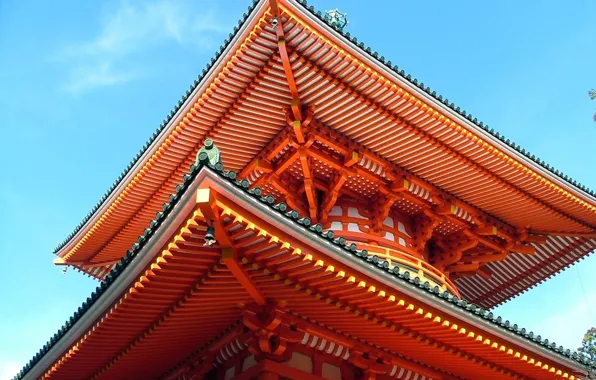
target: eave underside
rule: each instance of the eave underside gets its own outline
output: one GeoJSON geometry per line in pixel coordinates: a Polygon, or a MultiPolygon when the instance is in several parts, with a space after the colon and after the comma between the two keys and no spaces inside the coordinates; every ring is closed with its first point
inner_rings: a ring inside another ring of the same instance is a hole
{"type": "Polygon", "coordinates": [[[233,203],[234,195],[223,192],[197,196],[198,207],[187,218],[178,231],[155,257],[152,264],[136,278],[128,290],[44,375],[45,379],[89,378],[94,379],[157,378],[170,370],[203,347],[208,347],[218,335],[237,322],[244,311],[253,306],[281,305],[284,311],[294,313],[335,330],[334,334],[343,334],[360,340],[366,345],[375,346],[411,359],[432,371],[449,377],[506,379],[519,378],[551,379],[554,374],[569,377],[573,375],[572,370],[490,333],[433,307],[431,297],[426,304],[407,296],[395,288],[390,288],[321,252],[315,250],[281,226],[271,226],[247,210],[244,205],[233,203]],[[215,219],[218,247],[203,247],[206,217],[215,219]]]}
{"type": "MultiPolygon", "coordinates": [[[[494,306],[557,273],[596,248],[596,240],[592,235],[596,221],[595,207],[549,183],[430,107],[391,79],[386,78],[356,55],[351,55],[310,21],[300,21],[299,9],[290,4],[283,13],[284,28],[291,66],[302,103],[312,107],[317,118],[321,123],[351,139],[401,169],[485,212],[515,229],[529,227],[541,231],[559,231],[587,235],[583,237],[551,236],[542,251],[531,257],[512,255],[502,262],[488,264],[497,275],[487,281],[477,276],[459,280],[465,297],[486,307],[494,306]]],[[[84,231],[59,254],[68,261],[98,263],[119,259],[166,201],[192,162],[201,143],[208,137],[216,141],[228,169],[240,171],[265,148],[286,125],[287,111],[292,99],[278,48],[277,37],[269,22],[271,15],[268,11],[257,17],[236,45],[237,50],[230,52],[220,70],[204,88],[199,100],[181,117],[168,138],[118,198],[101,217],[93,230],[84,231]]]]}

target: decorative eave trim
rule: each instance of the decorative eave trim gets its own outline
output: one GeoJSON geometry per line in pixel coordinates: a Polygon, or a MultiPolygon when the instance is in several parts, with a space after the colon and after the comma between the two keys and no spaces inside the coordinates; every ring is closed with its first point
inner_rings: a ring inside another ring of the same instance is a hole
{"type": "Polygon", "coordinates": [[[336,238],[332,233],[323,230],[320,224],[311,225],[308,217],[303,218],[295,210],[287,211],[285,203],[276,203],[273,195],[261,196],[261,188],[249,189],[249,182],[245,179],[237,182],[235,172],[226,172],[221,164],[214,167],[192,165],[190,174],[184,175],[184,182],[177,186],[175,194],[170,195],[170,203],[165,203],[144,233],[105,279],[62,327],[39,351],[13,379],[17,380],[37,378],[59,358],[101,315],[125,290],[137,273],[149,264],[153,257],[150,253],[153,247],[161,247],[178,225],[177,220],[185,216],[195,205],[190,201],[199,185],[207,179],[215,186],[229,191],[266,221],[274,225],[281,224],[313,245],[348,266],[359,269],[364,273],[391,287],[396,287],[404,293],[425,303],[430,303],[442,311],[460,318],[481,329],[488,329],[492,333],[532,351],[537,352],[555,362],[582,373],[589,363],[576,353],[541,338],[499,317],[495,317],[493,313],[462,300],[448,292],[443,292],[407,272],[393,272],[386,261],[369,255],[366,250],[357,250],[354,244],[346,245],[345,239],[336,238]]]}
{"type": "Polygon", "coordinates": [[[194,204],[192,200],[199,185],[210,172],[201,170],[196,166],[191,173],[184,176],[185,180],[183,184],[178,185],[176,194],[170,195],[170,202],[164,204],[162,209],[137,241],[116,266],[83,303],[73,315],[24,367],[13,380],[38,378],[48,368],[94,324],[99,317],[117,300],[130,285],[135,276],[150,263],[154,255],[148,254],[153,250],[163,246],[178,227],[179,219],[186,217],[193,210],[194,204]]]}

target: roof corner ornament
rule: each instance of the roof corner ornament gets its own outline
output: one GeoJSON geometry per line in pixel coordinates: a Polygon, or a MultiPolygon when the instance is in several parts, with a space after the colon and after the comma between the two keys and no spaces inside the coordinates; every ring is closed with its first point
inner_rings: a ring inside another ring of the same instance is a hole
{"type": "Polygon", "coordinates": [[[333,10],[327,10],[324,17],[325,21],[332,27],[338,31],[343,31],[343,28],[349,23],[347,19],[347,13],[342,13],[337,8],[333,10]]]}
{"type": "Polygon", "coordinates": [[[212,139],[207,138],[204,142],[203,147],[198,151],[196,159],[196,164],[210,164],[214,167],[217,163],[222,164],[221,155],[219,150],[214,144],[212,139]]]}

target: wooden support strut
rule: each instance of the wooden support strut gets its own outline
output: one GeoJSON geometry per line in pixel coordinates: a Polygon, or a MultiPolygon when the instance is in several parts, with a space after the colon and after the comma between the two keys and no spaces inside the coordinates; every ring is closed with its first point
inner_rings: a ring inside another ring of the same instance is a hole
{"type": "MultiPolygon", "coordinates": [[[[449,199],[448,195],[431,185],[427,184],[408,173],[402,171],[354,143],[329,128],[321,129],[319,122],[314,122],[308,132],[310,139],[313,135],[315,140],[346,156],[344,163],[327,156],[315,147],[310,147],[308,153],[336,170],[348,169],[348,175],[359,175],[373,182],[385,181],[387,180],[364,169],[357,164],[361,159],[365,158],[380,165],[391,169],[385,171],[386,178],[391,180],[390,191],[399,192],[402,197],[408,201],[423,208],[434,207],[429,201],[420,198],[408,191],[411,183],[423,188],[435,195],[435,198],[449,199]]],[[[498,226],[499,234],[510,236],[515,230],[469,206],[457,200],[450,200],[448,206],[435,208],[439,212],[460,224],[464,221],[453,214],[456,208],[464,209],[471,215],[473,220],[481,219],[492,225],[498,226]]],[[[258,156],[255,160],[267,159],[271,160],[289,144],[288,130],[284,130],[279,139],[274,139],[268,148],[264,149],[263,154],[258,156]]],[[[289,156],[292,162],[297,158],[297,154],[289,156]]],[[[241,177],[245,177],[248,173],[245,168],[242,173],[241,177]]],[[[269,177],[261,176],[259,183],[269,177]]]]}
{"type": "Polygon", "coordinates": [[[464,252],[477,246],[479,242],[478,239],[468,238],[466,236],[456,235],[454,240],[453,237],[449,240],[439,239],[435,239],[435,243],[443,252],[435,259],[433,264],[439,269],[444,268],[448,272],[456,270],[449,270],[457,263],[461,261],[464,252]]]}
{"type": "Polygon", "coordinates": [[[431,237],[435,228],[441,223],[440,219],[435,217],[432,214],[423,212],[414,217],[413,232],[413,249],[417,251],[422,257],[426,257],[425,249],[426,243],[431,237]]]}
{"type": "MultiPolygon", "coordinates": [[[[226,352],[226,360],[234,360],[234,355],[225,349],[232,343],[237,347],[248,346],[248,351],[257,354],[259,363],[256,367],[269,360],[276,362],[290,358],[295,346],[307,339],[314,337],[319,342],[327,342],[327,347],[336,347],[340,346],[350,354],[346,361],[363,370],[369,378],[390,372],[393,366],[397,366],[420,375],[439,380],[450,378],[446,374],[424,365],[403,358],[397,355],[379,349],[369,344],[341,334],[310,321],[291,314],[273,305],[259,305],[249,304],[244,307],[242,313],[242,322],[223,336],[207,347],[185,359],[174,372],[169,373],[164,379],[171,380],[176,380],[188,378],[193,375],[203,375],[213,368],[214,358],[218,352],[226,352]]],[[[306,373],[300,373],[301,378],[314,379],[321,373],[309,377],[306,373]]],[[[233,379],[247,379],[253,376],[244,376],[248,372],[244,372],[233,379]]],[[[284,373],[293,369],[284,366],[278,369],[284,373]]],[[[243,355],[239,352],[235,355],[243,355]]]]}
{"type": "Polygon", "coordinates": [[[308,154],[306,148],[300,147],[298,150],[303,173],[303,177],[304,187],[307,199],[309,206],[309,214],[312,220],[316,220],[318,215],[318,210],[316,190],[313,181],[313,177],[312,168],[310,163],[308,154]]]}
{"type": "Polygon", "coordinates": [[[306,215],[306,208],[302,201],[296,198],[295,194],[286,187],[278,176],[271,176],[271,184],[276,190],[282,194],[288,206],[297,211],[302,215],[306,215]]]}
{"type": "MultiPolygon", "coordinates": [[[[473,241],[491,250],[485,259],[475,255],[476,262],[484,263],[501,259],[511,252],[530,254],[535,253],[535,247],[526,243],[537,243],[546,241],[544,237],[526,234],[521,234],[497,221],[493,224],[490,218],[482,214],[478,214],[471,208],[431,187],[432,201],[421,198],[410,192],[411,180],[418,181],[410,175],[406,176],[383,168],[384,178],[358,165],[363,156],[379,165],[392,167],[381,159],[372,156],[356,144],[351,143],[342,136],[329,129],[321,130],[321,126],[313,117],[312,112],[308,112],[309,128],[300,131],[305,142],[301,143],[292,135],[296,135],[290,114],[287,118],[290,129],[276,142],[277,146],[266,148],[262,159],[260,155],[253,161],[255,166],[262,160],[275,158],[274,152],[281,152],[282,144],[291,145],[295,150],[288,153],[274,165],[265,169],[257,182],[268,181],[286,197],[288,204],[303,215],[310,215],[311,219],[326,222],[331,209],[339,197],[339,190],[350,176],[359,176],[376,183],[381,183],[379,187],[381,198],[376,204],[375,219],[371,226],[374,232],[380,230],[394,203],[401,198],[420,207],[423,211],[416,219],[414,229],[414,248],[422,257],[426,257],[425,247],[435,228],[443,222],[449,222],[461,227],[466,241],[473,241]],[[307,208],[301,205],[299,200],[293,198],[292,191],[282,187],[278,176],[292,165],[299,158],[304,178],[304,190],[308,204],[307,208]],[[328,185],[319,186],[312,172],[311,157],[320,161],[342,175],[333,177],[328,185]],[[343,160],[324,152],[315,141],[325,145],[344,156],[343,160]],[[318,202],[314,188],[322,189],[326,194],[322,202],[318,202]],[[459,214],[460,210],[464,210],[471,216],[473,223],[463,219],[459,214]]],[[[464,250],[459,250],[455,256],[440,258],[442,268],[455,264],[465,257],[470,257],[464,250]]],[[[488,276],[487,271],[482,274],[488,276]]]]}
{"type": "Polygon", "coordinates": [[[335,173],[332,177],[330,181],[323,201],[320,208],[319,221],[320,223],[325,224],[331,210],[335,204],[339,196],[341,188],[347,179],[347,172],[342,170],[335,173]]]}
{"type": "Polygon", "coordinates": [[[216,208],[216,194],[211,188],[202,188],[197,190],[197,206],[205,218],[208,223],[212,221],[215,231],[215,237],[222,250],[222,261],[228,268],[233,275],[255,301],[258,305],[265,305],[266,301],[258,289],[253,283],[251,279],[238,262],[237,253],[231,238],[227,234],[219,213],[216,208]]]}
{"type": "MultiPolygon", "coordinates": [[[[283,27],[283,22],[277,0],[269,0],[270,7],[276,21],[274,27],[278,40],[278,47],[282,63],[286,78],[292,98],[291,105],[291,110],[295,121],[299,123],[303,120],[301,107],[302,107],[298,90],[291,65],[286,44],[285,33],[283,27]]],[[[299,133],[297,134],[298,141],[300,141],[299,133]]]]}

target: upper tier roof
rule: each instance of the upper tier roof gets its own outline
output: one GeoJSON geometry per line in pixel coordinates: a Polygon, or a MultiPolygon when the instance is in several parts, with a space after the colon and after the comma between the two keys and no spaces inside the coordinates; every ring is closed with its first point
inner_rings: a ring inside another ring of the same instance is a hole
{"type": "MultiPolygon", "coordinates": [[[[429,187],[444,191],[475,209],[488,213],[513,229],[530,228],[551,235],[543,251],[531,258],[513,258],[498,268],[495,283],[486,283],[475,277],[461,280],[471,294],[478,286],[500,296],[483,305],[488,306],[500,303],[558,272],[596,248],[596,200],[594,193],[576,184],[490,130],[471,116],[404,73],[349,35],[335,30],[325,23],[320,14],[293,0],[279,0],[290,61],[302,103],[313,106],[316,119],[397,167],[418,178],[429,187]]],[[[56,251],[62,259],[100,277],[122,256],[162,206],[194,159],[198,149],[206,137],[214,139],[222,152],[226,166],[239,172],[251,162],[287,124],[285,110],[292,101],[275,33],[270,22],[272,16],[267,0],[253,4],[215,57],[133,161],[95,208],[56,251]]]]}

